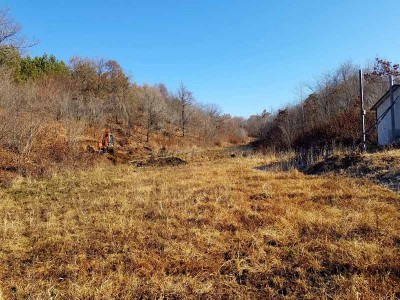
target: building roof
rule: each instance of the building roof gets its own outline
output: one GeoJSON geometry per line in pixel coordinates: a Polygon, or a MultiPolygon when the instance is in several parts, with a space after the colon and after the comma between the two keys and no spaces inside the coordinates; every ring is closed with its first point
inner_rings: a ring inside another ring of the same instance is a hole
{"type": "MultiPolygon", "coordinates": [[[[372,106],[371,110],[377,110],[377,109],[386,99],[390,94],[390,88],[376,103],[372,106]]],[[[394,84],[393,87],[393,92],[397,90],[400,86],[400,84],[394,84]]]]}

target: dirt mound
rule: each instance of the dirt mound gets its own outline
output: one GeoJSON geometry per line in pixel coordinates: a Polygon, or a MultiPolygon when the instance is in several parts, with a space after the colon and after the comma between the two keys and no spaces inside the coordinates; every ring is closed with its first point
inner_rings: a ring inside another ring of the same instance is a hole
{"type": "Polygon", "coordinates": [[[370,179],[395,191],[400,191],[400,150],[393,150],[391,151],[367,154],[356,153],[343,155],[334,155],[312,165],[304,170],[302,171],[307,174],[322,174],[328,172],[342,173],[354,177],[370,179]]]}
{"type": "Polygon", "coordinates": [[[175,166],[187,164],[187,162],[186,161],[181,159],[182,158],[171,156],[173,157],[167,157],[151,158],[147,160],[138,161],[134,161],[133,164],[138,167],[155,166],[175,166]]]}
{"type": "Polygon", "coordinates": [[[328,172],[341,172],[359,164],[362,163],[363,159],[359,153],[352,154],[347,154],[343,156],[335,155],[328,157],[322,161],[318,162],[304,170],[306,174],[320,174],[328,172]]]}

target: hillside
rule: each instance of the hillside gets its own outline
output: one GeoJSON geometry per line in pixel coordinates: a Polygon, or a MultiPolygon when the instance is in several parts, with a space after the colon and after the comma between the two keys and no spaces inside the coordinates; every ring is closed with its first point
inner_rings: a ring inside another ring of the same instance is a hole
{"type": "MultiPolygon", "coordinates": [[[[46,178],[53,174],[67,170],[81,170],[98,165],[108,165],[125,164],[137,160],[143,160],[159,156],[172,156],[178,154],[204,152],[205,149],[216,148],[213,144],[200,138],[190,132],[184,138],[176,127],[169,130],[173,133],[163,132],[151,132],[149,140],[146,140],[146,129],[140,124],[136,124],[135,130],[127,131],[122,125],[110,123],[108,128],[112,128],[115,139],[114,154],[98,155],[98,144],[104,131],[103,127],[86,128],[77,126],[79,132],[72,138],[68,136],[68,124],[59,123],[49,120],[34,137],[28,153],[21,153],[10,147],[0,145],[0,186],[6,186],[19,177],[46,178]],[[93,152],[87,151],[90,146],[93,152]]],[[[232,146],[236,143],[250,141],[247,137],[239,141],[228,141],[218,140],[218,146],[232,146]]]]}
{"type": "Polygon", "coordinates": [[[44,180],[20,179],[10,187],[0,189],[0,223],[0,299],[54,298],[59,299],[131,299],[135,298],[202,299],[298,299],[397,299],[400,295],[400,222],[399,217],[400,195],[368,180],[335,175],[308,176],[294,170],[288,172],[272,171],[260,171],[255,168],[272,162],[272,158],[257,156],[242,157],[238,151],[228,150],[223,152],[211,150],[203,153],[186,153],[183,158],[188,163],[175,167],[136,167],[129,165],[97,167],[92,170],[59,174],[44,180]]]}

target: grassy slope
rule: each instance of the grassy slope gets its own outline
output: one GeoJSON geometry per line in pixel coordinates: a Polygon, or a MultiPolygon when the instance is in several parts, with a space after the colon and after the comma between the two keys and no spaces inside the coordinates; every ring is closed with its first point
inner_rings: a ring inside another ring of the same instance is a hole
{"type": "Polygon", "coordinates": [[[325,158],[308,168],[307,173],[314,174],[319,174],[327,172],[335,172],[345,174],[353,177],[368,178],[375,182],[387,187],[395,191],[400,192],[400,150],[389,150],[373,153],[368,153],[362,154],[360,153],[338,154],[325,158]]]}
{"type": "Polygon", "coordinates": [[[365,180],[333,176],[307,176],[293,170],[287,173],[255,171],[253,167],[269,163],[266,158],[248,157],[191,162],[187,165],[173,168],[136,168],[128,166],[118,166],[73,174],[60,175],[45,181],[19,181],[10,188],[0,190],[0,298],[40,298],[91,299],[134,298],[140,296],[182,298],[264,298],[268,297],[350,299],[396,298],[400,296],[400,195],[365,180]]]}

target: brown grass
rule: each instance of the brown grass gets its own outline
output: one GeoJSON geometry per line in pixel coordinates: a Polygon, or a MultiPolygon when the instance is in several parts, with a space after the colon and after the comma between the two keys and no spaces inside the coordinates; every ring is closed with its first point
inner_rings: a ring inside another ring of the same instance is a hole
{"type": "Polygon", "coordinates": [[[256,171],[254,167],[268,163],[268,158],[251,156],[202,161],[195,160],[184,166],[137,168],[130,166],[116,166],[100,168],[90,171],[57,175],[49,179],[38,181],[22,179],[9,188],[0,189],[0,298],[9,299],[132,299],[137,298],[200,299],[297,299],[395,299],[400,297],[400,195],[366,180],[347,178],[333,175],[325,176],[306,176],[295,170],[286,173],[256,171]]]}
{"type": "Polygon", "coordinates": [[[345,174],[352,177],[367,178],[377,183],[387,187],[397,192],[400,192],[400,150],[386,150],[374,153],[356,153],[352,152],[348,153],[337,153],[328,157],[325,157],[304,169],[305,173],[310,174],[318,174],[330,172],[345,174]]]}

